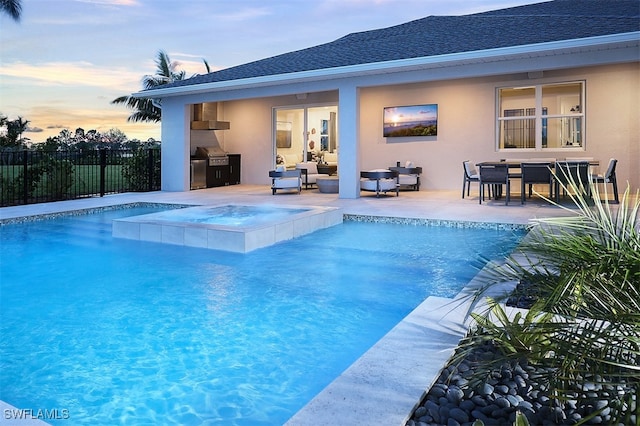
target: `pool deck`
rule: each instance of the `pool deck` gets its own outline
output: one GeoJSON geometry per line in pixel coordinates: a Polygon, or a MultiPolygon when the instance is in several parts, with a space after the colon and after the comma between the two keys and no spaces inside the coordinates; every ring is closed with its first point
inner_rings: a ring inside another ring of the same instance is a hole
{"type": "MultiPolygon", "coordinates": [[[[464,318],[468,305],[459,300],[429,297],[384,337],[289,420],[286,425],[326,425],[345,424],[404,425],[426,391],[435,381],[466,329],[464,318]]],[[[520,197],[514,197],[506,207],[503,200],[487,201],[479,206],[476,186],[472,190],[471,196],[462,200],[460,191],[402,191],[399,197],[385,196],[378,198],[367,193],[357,199],[340,199],[337,194],[320,193],[317,189],[272,195],[268,185],[237,185],[184,192],[129,193],[102,197],[14,207],[0,208],[0,221],[31,215],[54,214],[60,212],[138,202],[169,203],[203,205],[280,203],[289,205],[339,207],[344,214],[522,225],[535,218],[565,216],[572,213],[537,198],[521,206],[520,197]]],[[[0,415],[0,425],[10,424],[25,425],[30,423],[22,422],[9,423],[0,415]]]]}

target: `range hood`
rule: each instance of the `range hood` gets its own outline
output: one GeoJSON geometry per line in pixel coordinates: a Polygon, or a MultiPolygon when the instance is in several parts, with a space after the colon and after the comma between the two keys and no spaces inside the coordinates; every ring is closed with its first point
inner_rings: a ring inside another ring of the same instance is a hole
{"type": "Polygon", "coordinates": [[[191,123],[191,130],[226,130],[230,129],[230,123],[228,122],[217,120],[217,103],[202,103],[193,105],[193,120],[191,123]]]}

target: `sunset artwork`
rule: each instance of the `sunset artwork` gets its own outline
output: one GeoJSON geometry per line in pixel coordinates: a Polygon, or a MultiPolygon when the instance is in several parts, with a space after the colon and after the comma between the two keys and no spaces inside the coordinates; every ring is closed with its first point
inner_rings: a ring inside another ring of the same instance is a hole
{"type": "Polygon", "coordinates": [[[437,104],[428,104],[424,105],[385,107],[383,114],[383,137],[404,137],[427,136],[437,136],[437,124],[438,108],[437,104]]]}

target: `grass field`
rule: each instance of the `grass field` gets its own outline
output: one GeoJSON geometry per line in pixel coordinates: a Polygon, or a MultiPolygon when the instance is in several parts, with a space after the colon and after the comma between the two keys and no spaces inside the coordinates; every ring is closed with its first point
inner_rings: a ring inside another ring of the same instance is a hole
{"type": "MultiPolygon", "coordinates": [[[[100,165],[73,165],[73,173],[69,185],[66,177],[51,175],[44,173],[30,197],[45,201],[49,199],[79,198],[85,196],[100,195],[100,165]]],[[[123,165],[107,165],[105,171],[105,193],[120,192],[126,192],[128,184],[122,174],[123,165]]],[[[22,201],[23,196],[21,191],[17,194],[11,194],[5,185],[19,176],[23,170],[23,166],[0,166],[0,176],[5,183],[2,187],[4,193],[1,198],[3,205],[11,205],[17,201],[8,198],[17,198],[22,201]]],[[[20,182],[17,187],[21,188],[20,182]]]]}

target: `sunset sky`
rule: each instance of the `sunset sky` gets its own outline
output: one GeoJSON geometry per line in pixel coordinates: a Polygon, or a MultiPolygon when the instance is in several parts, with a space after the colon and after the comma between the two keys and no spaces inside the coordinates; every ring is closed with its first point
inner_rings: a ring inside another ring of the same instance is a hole
{"type": "Polygon", "coordinates": [[[140,90],[142,76],[155,73],[154,61],[160,48],[167,51],[172,61],[179,62],[188,75],[206,72],[202,60],[207,59],[212,71],[332,41],[350,33],[386,27],[431,15],[460,15],[538,2],[534,0],[216,0],[22,0],[22,19],[16,23],[7,15],[0,15],[0,113],[12,120],[21,117],[29,122],[30,130],[23,135],[35,142],[41,142],[65,129],[73,131],[80,126],[86,131],[93,129],[104,132],[112,128],[119,128],[131,139],[161,139],[159,124],[130,123],[126,120],[131,111],[121,105],[110,105],[111,100],[140,90]]]}

